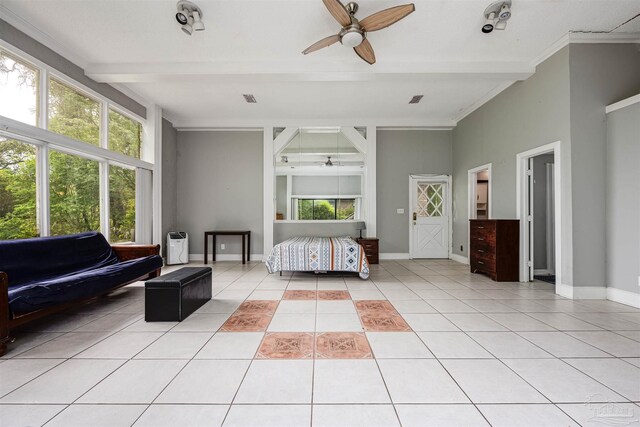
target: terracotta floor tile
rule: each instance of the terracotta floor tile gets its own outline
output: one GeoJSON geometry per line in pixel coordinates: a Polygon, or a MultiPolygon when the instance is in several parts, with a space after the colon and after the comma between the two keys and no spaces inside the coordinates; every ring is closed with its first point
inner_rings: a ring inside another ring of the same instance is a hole
{"type": "Polygon", "coordinates": [[[261,359],[304,359],[313,357],[314,341],[314,337],[313,333],[286,333],[277,332],[266,334],[259,348],[256,358],[261,359]]]}
{"type": "Polygon", "coordinates": [[[391,303],[385,300],[360,300],[355,302],[356,308],[359,314],[372,313],[387,313],[397,315],[397,312],[391,303]]]}
{"type": "Polygon", "coordinates": [[[351,299],[350,295],[348,291],[340,290],[318,290],[318,300],[347,300],[351,299]]]}
{"type": "Polygon", "coordinates": [[[316,335],[316,358],[331,359],[355,359],[372,358],[372,352],[364,333],[337,333],[329,332],[316,335]]]}
{"type": "Polygon", "coordinates": [[[276,311],[279,301],[273,300],[252,300],[243,302],[234,314],[246,313],[261,314],[272,314],[276,311]]]}
{"type": "Polygon", "coordinates": [[[365,331],[372,332],[403,332],[412,330],[402,317],[400,315],[381,312],[382,313],[364,313],[359,315],[364,326],[365,331]]]}
{"type": "Polygon", "coordinates": [[[268,314],[262,314],[244,313],[240,312],[231,316],[223,325],[219,331],[232,332],[253,332],[266,331],[267,328],[272,318],[272,316],[268,314]]]}
{"type": "Polygon", "coordinates": [[[306,290],[286,290],[283,296],[283,300],[315,300],[317,296],[316,291],[306,290]]]}

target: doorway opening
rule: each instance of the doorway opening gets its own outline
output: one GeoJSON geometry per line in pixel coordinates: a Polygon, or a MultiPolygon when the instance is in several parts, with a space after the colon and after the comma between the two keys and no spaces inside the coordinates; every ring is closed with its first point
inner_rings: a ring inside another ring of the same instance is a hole
{"type": "Polygon", "coordinates": [[[492,194],[491,187],[491,174],[492,164],[490,163],[468,170],[468,193],[469,197],[468,206],[468,219],[491,219],[491,198],[492,194]]]}
{"type": "Polygon", "coordinates": [[[532,178],[530,184],[529,211],[533,218],[530,230],[533,249],[531,255],[533,266],[533,279],[555,284],[555,264],[554,260],[555,238],[553,231],[555,218],[555,213],[553,196],[554,178],[554,156],[552,152],[529,158],[529,168],[532,172],[532,178]]]}
{"type": "Polygon", "coordinates": [[[451,177],[447,175],[410,175],[410,200],[411,214],[409,223],[410,251],[410,259],[423,258],[449,259],[451,252],[452,231],[451,220],[451,177]]]}
{"type": "Polygon", "coordinates": [[[555,142],[517,155],[517,216],[520,221],[520,281],[529,282],[536,279],[555,284],[557,294],[561,286],[561,221],[560,205],[561,199],[560,173],[561,169],[560,154],[560,142],[555,142]]]}

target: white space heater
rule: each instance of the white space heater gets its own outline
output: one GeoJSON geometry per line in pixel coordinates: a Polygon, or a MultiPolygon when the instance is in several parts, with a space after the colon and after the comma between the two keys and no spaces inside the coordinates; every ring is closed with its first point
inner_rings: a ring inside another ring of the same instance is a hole
{"type": "Polygon", "coordinates": [[[189,238],[187,232],[169,232],[167,236],[167,265],[184,264],[188,263],[189,238]]]}

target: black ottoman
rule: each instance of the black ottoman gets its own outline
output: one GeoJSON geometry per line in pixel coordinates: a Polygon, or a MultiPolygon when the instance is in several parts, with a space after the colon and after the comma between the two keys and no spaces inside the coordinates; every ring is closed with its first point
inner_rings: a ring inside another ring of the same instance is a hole
{"type": "Polygon", "coordinates": [[[178,270],[150,280],[145,283],[145,321],[149,322],[166,321],[182,321],[212,298],[212,269],[208,267],[185,267],[178,270]]]}

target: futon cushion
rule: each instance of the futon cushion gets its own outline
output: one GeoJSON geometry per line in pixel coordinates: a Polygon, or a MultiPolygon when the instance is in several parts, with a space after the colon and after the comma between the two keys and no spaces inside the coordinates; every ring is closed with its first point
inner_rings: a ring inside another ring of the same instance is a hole
{"type": "Polygon", "coordinates": [[[8,274],[10,288],[26,284],[42,281],[46,279],[79,273],[100,268],[118,263],[118,259],[103,235],[98,232],[88,232],[79,234],[51,237],[0,241],[0,270],[8,274]]]}
{"type": "Polygon", "coordinates": [[[17,314],[25,313],[71,301],[86,298],[103,293],[114,287],[136,279],[162,267],[162,258],[156,255],[126,261],[91,269],[18,285],[12,285],[9,289],[9,305],[12,313],[17,314]]]}

